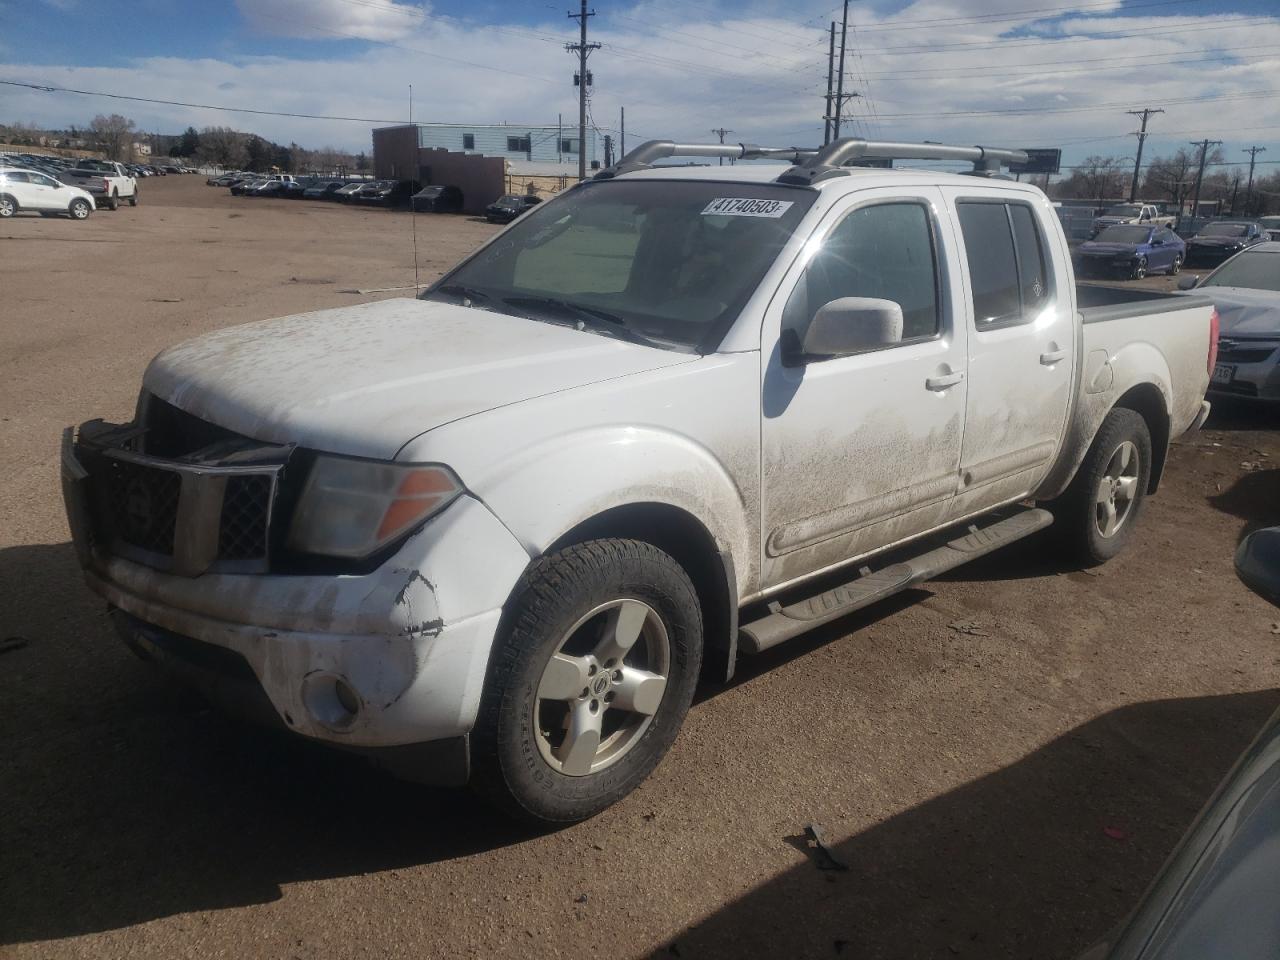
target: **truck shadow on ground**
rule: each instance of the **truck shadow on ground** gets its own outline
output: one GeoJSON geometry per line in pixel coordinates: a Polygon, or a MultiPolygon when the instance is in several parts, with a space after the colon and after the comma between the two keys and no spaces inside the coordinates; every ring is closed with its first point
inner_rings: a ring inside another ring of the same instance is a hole
{"type": "Polygon", "coordinates": [[[1280,467],[1246,473],[1238,477],[1230,487],[1220,493],[1207,497],[1208,502],[1216,509],[1246,521],[1238,534],[1240,538],[1260,528],[1280,524],[1280,467]]]}
{"type": "MultiPolygon", "coordinates": [[[[83,590],[69,543],[0,550],[0,634],[25,640],[0,653],[0,727],[8,733],[0,775],[0,904],[0,943],[34,942],[120,928],[177,914],[275,901],[285,884],[418,867],[537,839],[540,834],[489,812],[465,792],[439,792],[392,781],[356,759],[299,741],[241,728],[179,695],[126,652],[109,628],[100,603],[83,590]]],[[[677,937],[680,956],[829,955],[857,945],[848,955],[901,957],[946,954],[1069,956],[1124,912],[1280,696],[1268,692],[1134,705],[1094,720],[997,773],[951,791],[842,841],[835,852],[853,869],[829,875],[806,862],[677,937]],[[1104,836],[1104,825],[1124,830],[1123,842],[1104,836]]],[[[908,594],[744,665],[743,681],[918,599],[908,594]]],[[[496,893],[516,881],[477,863],[496,893]]]]}
{"type": "Polygon", "coordinates": [[[799,835],[786,838],[804,861],[680,933],[650,956],[695,958],[752,956],[890,958],[974,957],[1073,958],[1104,935],[1130,911],[1216,786],[1280,701],[1280,691],[1260,692],[1140,703],[1103,714],[997,772],[939,796],[843,840],[828,836],[829,851],[846,870],[837,871],[799,835]]]}

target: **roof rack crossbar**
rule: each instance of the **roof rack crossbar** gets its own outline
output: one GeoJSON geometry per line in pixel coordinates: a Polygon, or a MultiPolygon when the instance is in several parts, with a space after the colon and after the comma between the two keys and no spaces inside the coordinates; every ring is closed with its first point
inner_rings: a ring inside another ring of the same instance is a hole
{"type": "Polygon", "coordinates": [[[792,167],[777,178],[780,183],[807,185],[832,177],[850,174],[846,164],[864,158],[895,159],[961,160],[973,162],[975,173],[991,176],[999,173],[1001,168],[1010,164],[1028,162],[1027,152],[1020,150],[977,146],[967,147],[941,144],[867,140],[863,138],[841,138],[830,143],[803,162],[792,167]]]}
{"type": "Polygon", "coordinates": [[[819,148],[804,148],[794,147],[776,148],[744,143],[731,144],[711,143],[704,144],[690,143],[679,143],[668,140],[650,140],[630,151],[615,164],[596,174],[594,179],[609,179],[620,174],[650,168],[658,161],[674,157],[726,158],[736,160],[768,158],[790,159],[794,164],[815,156],[820,152],[819,148]]]}

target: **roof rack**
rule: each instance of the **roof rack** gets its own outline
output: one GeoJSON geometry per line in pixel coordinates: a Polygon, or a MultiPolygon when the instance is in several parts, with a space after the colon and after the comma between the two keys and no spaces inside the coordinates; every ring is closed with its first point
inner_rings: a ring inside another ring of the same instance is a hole
{"type": "Polygon", "coordinates": [[[843,138],[834,141],[817,151],[807,160],[792,167],[777,178],[777,182],[798,185],[809,185],[832,177],[847,175],[851,172],[845,165],[864,158],[901,159],[962,160],[973,162],[975,175],[998,176],[1000,169],[1012,163],[1028,163],[1028,154],[1021,150],[977,146],[967,147],[940,144],[866,140],[862,138],[843,138]]]}
{"type": "Polygon", "coordinates": [[[677,157],[727,158],[733,160],[760,159],[789,159],[795,164],[776,178],[776,182],[794,185],[809,185],[833,177],[851,174],[848,164],[865,159],[904,159],[959,160],[973,162],[975,175],[1000,176],[1000,169],[1014,163],[1028,163],[1028,154],[1022,150],[976,146],[968,147],[941,144],[867,140],[862,138],[842,138],[822,147],[805,148],[795,147],[775,148],[743,143],[733,144],[704,144],[678,143],[668,140],[650,140],[629,152],[615,164],[596,174],[594,179],[609,179],[621,174],[653,167],[657,161],[677,157]]]}
{"type": "Polygon", "coordinates": [[[650,168],[658,161],[674,157],[686,157],[725,158],[737,160],[771,158],[792,160],[794,164],[818,154],[820,148],[773,148],[744,143],[732,144],[698,144],[678,143],[668,140],[649,140],[629,152],[616,163],[595,175],[594,179],[610,179],[620,174],[650,168]]]}

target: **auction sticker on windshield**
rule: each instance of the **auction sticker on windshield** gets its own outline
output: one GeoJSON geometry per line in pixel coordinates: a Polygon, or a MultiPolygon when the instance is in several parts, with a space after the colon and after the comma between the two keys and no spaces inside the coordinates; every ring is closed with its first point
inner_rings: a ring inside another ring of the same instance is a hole
{"type": "Polygon", "coordinates": [[[711,201],[702,211],[702,215],[761,217],[768,218],[781,218],[792,205],[794,201],[784,201],[750,198],[718,198],[711,201]]]}

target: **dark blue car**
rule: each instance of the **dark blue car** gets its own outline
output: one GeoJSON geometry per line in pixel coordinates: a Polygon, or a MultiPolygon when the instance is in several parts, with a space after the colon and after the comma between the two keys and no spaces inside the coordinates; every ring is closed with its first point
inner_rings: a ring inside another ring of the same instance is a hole
{"type": "Polygon", "coordinates": [[[1178,273],[1186,259],[1186,243],[1167,227],[1126,224],[1106,227],[1094,238],[1079,247],[1080,274],[1097,276],[1122,276],[1137,280],[1154,272],[1178,273]]]}

